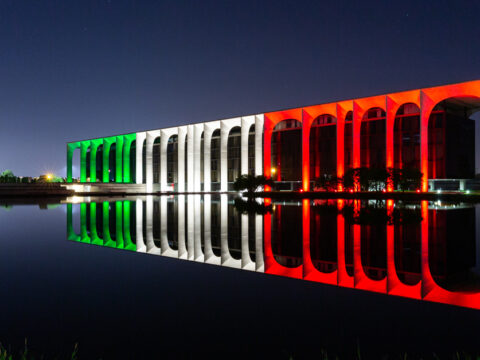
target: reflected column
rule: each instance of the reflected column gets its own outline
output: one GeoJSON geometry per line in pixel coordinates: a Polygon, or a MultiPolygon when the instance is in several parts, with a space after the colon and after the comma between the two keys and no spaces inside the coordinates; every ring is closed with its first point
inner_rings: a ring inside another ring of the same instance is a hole
{"type": "Polygon", "coordinates": [[[264,115],[255,115],[255,175],[258,176],[263,175],[263,166],[262,162],[263,150],[263,135],[264,119],[264,115]]]}
{"type": "Polygon", "coordinates": [[[136,208],[135,206],[136,214],[136,244],[137,252],[145,252],[146,248],[143,235],[143,200],[141,199],[137,199],[136,202],[136,208]]]}
{"type": "Polygon", "coordinates": [[[147,196],[146,199],[146,215],[145,213],[146,219],[146,249],[147,253],[153,254],[160,255],[160,249],[154,245],[153,226],[153,196],[147,196]]]}
{"type": "Polygon", "coordinates": [[[204,254],[205,262],[210,264],[221,265],[221,258],[216,256],[213,251],[211,239],[211,216],[212,218],[211,209],[211,195],[204,195],[204,243],[205,241],[204,248],[204,254]]]}
{"type": "Polygon", "coordinates": [[[185,195],[179,195],[178,198],[178,257],[182,259],[187,259],[188,257],[186,246],[185,231],[185,195]]]}
{"type": "Polygon", "coordinates": [[[160,226],[161,254],[165,256],[174,257],[178,257],[178,251],[173,250],[170,246],[168,240],[168,222],[167,224],[168,216],[168,207],[167,200],[168,200],[166,196],[160,196],[160,226]]]}
{"type": "Polygon", "coordinates": [[[202,249],[201,222],[201,195],[193,195],[194,205],[193,203],[194,209],[194,260],[200,262],[204,262],[205,259],[202,249]]]}

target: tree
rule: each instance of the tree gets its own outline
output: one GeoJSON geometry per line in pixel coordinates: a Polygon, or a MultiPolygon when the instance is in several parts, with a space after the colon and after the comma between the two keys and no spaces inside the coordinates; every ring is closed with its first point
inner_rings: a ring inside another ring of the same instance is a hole
{"type": "Polygon", "coordinates": [[[5,177],[5,178],[10,177],[14,178],[15,176],[12,171],[7,169],[8,170],[3,171],[0,175],[0,176],[5,177]]]}
{"type": "Polygon", "coordinates": [[[237,191],[241,191],[246,190],[249,194],[253,194],[254,192],[258,191],[260,187],[270,186],[270,188],[274,184],[273,180],[262,175],[257,176],[251,175],[242,175],[237,178],[233,184],[234,189],[237,191]]]}
{"type": "Polygon", "coordinates": [[[324,174],[325,175],[318,177],[320,178],[315,179],[315,187],[318,188],[322,189],[329,192],[337,190],[342,182],[342,178],[337,177],[336,175],[324,174]]]}

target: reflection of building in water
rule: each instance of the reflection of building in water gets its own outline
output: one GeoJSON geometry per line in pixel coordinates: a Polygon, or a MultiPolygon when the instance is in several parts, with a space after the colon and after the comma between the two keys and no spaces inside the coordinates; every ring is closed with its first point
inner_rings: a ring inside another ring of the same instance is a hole
{"type": "Polygon", "coordinates": [[[165,191],[170,190],[194,192],[226,191],[240,174],[270,175],[276,180],[278,189],[294,189],[301,187],[308,191],[315,179],[326,174],[342,177],[347,169],[360,167],[381,168],[417,168],[423,173],[422,189],[426,191],[430,182],[430,189],[446,188],[463,190],[473,185],[465,179],[473,179],[475,171],[474,136],[474,123],[469,117],[480,108],[480,80],[457,84],[421,89],[370,97],[207,122],[67,143],[67,181],[72,182],[74,152],[79,164],[79,181],[83,183],[110,183],[137,184],[129,188],[139,192],[165,191]]]}
{"type": "Polygon", "coordinates": [[[476,231],[480,218],[480,207],[454,204],[450,205],[434,203],[408,204],[385,202],[330,200],[303,201],[303,203],[275,203],[266,215],[240,213],[226,195],[181,195],[176,197],[155,197],[149,196],[132,201],[128,200],[79,204],[79,216],[73,216],[73,204],[67,204],[67,227],[68,239],[89,243],[273,274],[347,287],[480,309],[479,277],[480,251],[480,234],[476,231]],[[78,230],[73,224],[80,219],[78,230]]]}

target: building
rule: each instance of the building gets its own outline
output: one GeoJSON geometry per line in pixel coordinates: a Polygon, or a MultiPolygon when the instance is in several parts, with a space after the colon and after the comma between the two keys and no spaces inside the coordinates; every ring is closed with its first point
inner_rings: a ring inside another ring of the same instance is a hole
{"type": "Polygon", "coordinates": [[[145,184],[145,192],[172,190],[193,192],[227,191],[239,174],[264,174],[275,178],[279,189],[310,190],[314,179],[323,174],[335,174],[341,177],[347,169],[360,167],[393,168],[419,168],[423,174],[422,190],[426,191],[444,180],[455,182],[460,189],[465,188],[465,182],[475,177],[475,125],[470,116],[480,108],[480,80],[462,83],[407,91],[227,119],[68,143],[67,148],[67,181],[72,183],[72,159],[77,149],[80,159],[80,183],[108,183],[145,184]]]}

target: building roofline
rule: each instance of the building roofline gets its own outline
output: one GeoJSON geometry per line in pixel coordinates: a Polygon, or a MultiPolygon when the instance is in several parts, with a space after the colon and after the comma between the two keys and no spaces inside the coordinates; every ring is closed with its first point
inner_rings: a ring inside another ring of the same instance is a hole
{"type": "Polygon", "coordinates": [[[286,108],[260,113],[235,116],[231,117],[205,121],[201,121],[162,128],[158,128],[129,132],[101,137],[70,141],[66,142],[67,145],[73,143],[85,141],[94,140],[112,137],[121,136],[145,132],[155,131],[181,127],[191,125],[195,125],[215,122],[229,120],[238,118],[268,114],[285,111],[300,109],[324,105],[328,105],[353,101],[367,100],[368,99],[383,96],[395,95],[407,92],[431,90],[432,89],[464,84],[476,82],[480,82],[480,79],[473,79],[475,80],[462,81],[462,82],[431,86],[414,89],[410,89],[386,93],[379,94],[363,97],[332,101],[295,107],[286,108]]]}

